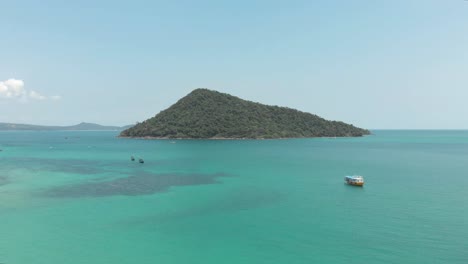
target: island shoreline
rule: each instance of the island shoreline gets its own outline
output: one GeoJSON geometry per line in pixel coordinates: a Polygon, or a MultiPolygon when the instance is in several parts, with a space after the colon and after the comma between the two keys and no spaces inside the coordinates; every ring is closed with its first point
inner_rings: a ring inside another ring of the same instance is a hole
{"type": "Polygon", "coordinates": [[[323,136],[313,137],[297,137],[275,138],[227,138],[223,137],[201,138],[182,138],[160,137],[155,137],[151,136],[137,137],[121,136],[117,136],[117,138],[131,139],[148,140],[276,140],[297,139],[309,139],[326,138],[330,139],[345,138],[361,138],[363,137],[373,135],[371,134],[367,135],[355,136],[345,136],[327,137],[323,136]]]}

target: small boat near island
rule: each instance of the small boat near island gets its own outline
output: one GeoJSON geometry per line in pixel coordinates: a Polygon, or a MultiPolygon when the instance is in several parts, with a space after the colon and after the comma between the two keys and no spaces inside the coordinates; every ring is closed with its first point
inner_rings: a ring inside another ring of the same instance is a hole
{"type": "Polygon", "coordinates": [[[131,156],[131,161],[135,161],[135,160],[134,156],[131,156]]]}
{"type": "Polygon", "coordinates": [[[144,163],[144,161],[141,157],[139,160],[139,163],[144,163]]]}
{"type": "Polygon", "coordinates": [[[356,175],[352,175],[354,176],[345,176],[345,183],[349,185],[358,186],[362,187],[364,184],[364,178],[362,176],[356,175]]]}

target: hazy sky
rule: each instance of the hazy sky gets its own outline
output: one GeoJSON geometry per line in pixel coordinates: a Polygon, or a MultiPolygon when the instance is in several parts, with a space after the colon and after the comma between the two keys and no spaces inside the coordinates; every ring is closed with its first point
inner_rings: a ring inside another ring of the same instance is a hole
{"type": "Polygon", "coordinates": [[[98,1],[40,1],[0,0],[0,122],[65,125],[86,121],[110,125],[126,125],[152,117],[195,88],[203,87],[228,93],[253,101],[290,107],[317,114],[327,119],[340,120],[368,128],[468,128],[468,1],[461,0],[315,1],[254,1],[250,0],[222,1],[98,1]]]}

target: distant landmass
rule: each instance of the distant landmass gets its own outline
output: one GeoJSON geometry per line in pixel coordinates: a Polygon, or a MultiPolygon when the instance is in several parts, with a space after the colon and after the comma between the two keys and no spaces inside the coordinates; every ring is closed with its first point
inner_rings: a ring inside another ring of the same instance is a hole
{"type": "Polygon", "coordinates": [[[122,127],[114,126],[105,126],[97,124],[91,123],[87,123],[83,122],[77,125],[67,126],[48,126],[34,125],[24,124],[4,123],[0,123],[0,131],[11,130],[25,130],[42,131],[63,130],[68,131],[81,130],[103,130],[101,131],[110,130],[118,131],[126,129],[132,126],[132,125],[122,127]]]}
{"type": "Polygon", "coordinates": [[[360,128],[338,121],[328,121],[316,115],[285,107],[271,106],[244,100],[228,94],[206,89],[196,89],[173,105],[155,116],[121,132],[120,137],[180,138],[187,139],[215,139],[219,138],[240,139],[263,139],[286,138],[331,137],[357,137],[370,134],[369,130],[360,128]]]}

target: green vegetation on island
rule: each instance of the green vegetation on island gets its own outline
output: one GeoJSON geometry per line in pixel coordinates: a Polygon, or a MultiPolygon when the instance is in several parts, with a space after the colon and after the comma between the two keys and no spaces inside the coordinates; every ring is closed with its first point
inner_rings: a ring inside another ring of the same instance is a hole
{"type": "Polygon", "coordinates": [[[363,129],[338,121],[329,121],[315,115],[284,107],[263,105],[263,104],[247,101],[231,95],[206,89],[196,89],[173,105],[155,116],[147,120],[121,132],[120,137],[184,138],[197,139],[230,138],[235,139],[247,138],[256,139],[325,137],[354,137],[370,134],[368,130],[363,129]]]}

